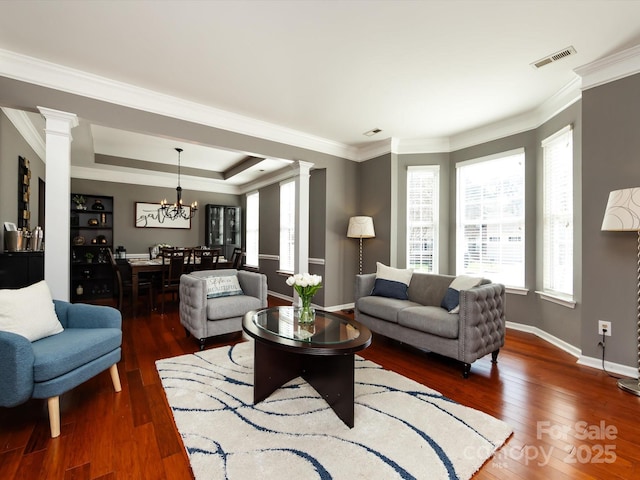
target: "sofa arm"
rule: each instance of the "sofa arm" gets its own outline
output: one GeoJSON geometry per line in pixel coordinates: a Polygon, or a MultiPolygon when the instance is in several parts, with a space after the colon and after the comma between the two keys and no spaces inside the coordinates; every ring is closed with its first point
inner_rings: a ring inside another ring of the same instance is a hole
{"type": "Polygon", "coordinates": [[[179,295],[180,299],[179,306],[180,323],[198,338],[203,338],[206,331],[207,309],[206,278],[189,274],[183,274],[180,279],[179,295]]]}
{"type": "Polygon", "coordinates": [[[25,402],[31,397],[34,385],[33,368],[35,359],[30,340],[20,335],[9,332],[0,331],[0,383],[0,406],[7,407],[11,407],[25,402]]]}
{"type": "Polygon", "coordinates": [[[78,303],[74,304],[67,302],[58,300],[54,300],[56,314],[64,328],[122,328],[122,317],[120,311],[112,307],[78,303]]]}
{"type": "Polygon", "coordinates": [[[459,340],[459,355],[464,362],[470,363],[485,355],[496,351],[504,345],[505,333],[505,302],[506,298],[504,285],[493,283],[478,286],[468,290],[460,290],[459,340]]]}
{"type": "Polygon", "coordinates": [[[267,279],[266,275],[260,273],[240,270],[238,273],[238,277],[239,283],[245,295],[253,296],[261,300],[261,308],[267,308],[267,302],[268,293],[267,284],[267,279]]]}
{"type": "Polygon", "coordinates": [[[357,304],[357,302],[360,298],[365,296],[369,296],[373,290],[375,284],[376,274],[371,273],[369,274],[364,274],[356,275],[355,280],[355,293],[354,303],[357,304]]]}

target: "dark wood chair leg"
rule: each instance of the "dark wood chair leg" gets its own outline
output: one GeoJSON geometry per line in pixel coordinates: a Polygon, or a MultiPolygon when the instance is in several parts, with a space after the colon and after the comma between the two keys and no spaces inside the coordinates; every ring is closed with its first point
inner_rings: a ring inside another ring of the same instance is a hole
{"type": "Polygon", "coordinates": [[[492,359],[492,363],[497,363],[497,361],[498,355],[500,350],[498,349],[491,353],[492,359]]]}
{"type": "Polygon", "coordinates": [[[463,378],[467,379],[469,377],[471,366],[472,365],[468,363],[464,363],[463,368],[463,378]]]}

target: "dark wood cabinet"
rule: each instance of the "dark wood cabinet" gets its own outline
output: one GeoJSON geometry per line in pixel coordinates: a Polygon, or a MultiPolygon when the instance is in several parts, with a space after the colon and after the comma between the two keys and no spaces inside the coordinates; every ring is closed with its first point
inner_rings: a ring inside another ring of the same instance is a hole
{"type": "Polygon", "coordinates": [[[44,251],[38,251],[34,252],[28,251],[22,252],[8,252],[0,253],[0,288],[5,289],[12,289],[25,287],[44,279],[44,251]]]}
{"type": "Polygon", "coordinates": [[[241,207],[235,206],[226,206],[207,204],[206,209],[205,240],[206,246],[210,248],[221,248],[221,254],[229,261],[231,258],[234,248],[241,248],[242,244],[242,211],[241,207]]]}
{"type": "Polygon", "coordinates": [[[113,270],[110,263],[107,249],[113,249],[114,202],[113,197],[85,194],[72,193],[70,205],[71,282],[70,289],[72,302],[89,302],[93,300],[112,297],[114,286],[113,270]]]}

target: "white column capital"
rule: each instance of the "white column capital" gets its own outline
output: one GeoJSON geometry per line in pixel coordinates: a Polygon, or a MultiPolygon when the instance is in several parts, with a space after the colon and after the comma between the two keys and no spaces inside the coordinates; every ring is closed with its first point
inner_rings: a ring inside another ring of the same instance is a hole
{"type": "Polygon", "coordinates": [[[293,170],[299,175],[310,175],[310,171],[314,164],[313,163],[299,160],[298,160],[290,164],[293,170]]]}
{"type": "Polygon", "coordinates": [[[76,114],[65,112],[44,107],[37,107],[43,117],[45,118],[46,122],[45,132],[48,134],[54,134],[71,136],[71,129],[78,126],[79,122],[76,114]]]}

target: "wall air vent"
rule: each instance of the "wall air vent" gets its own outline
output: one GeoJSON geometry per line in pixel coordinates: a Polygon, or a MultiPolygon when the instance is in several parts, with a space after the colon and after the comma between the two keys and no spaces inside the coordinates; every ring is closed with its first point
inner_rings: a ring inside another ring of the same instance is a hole
{"type": "Polygon", "coordinates": [[[576,54],[577,52],[573,46],[570,46],[566,48],[553,54],[547,56],[535,62],[531,63],[531,67],[538,69],[544,66],[567,57],[576,54]]]}

